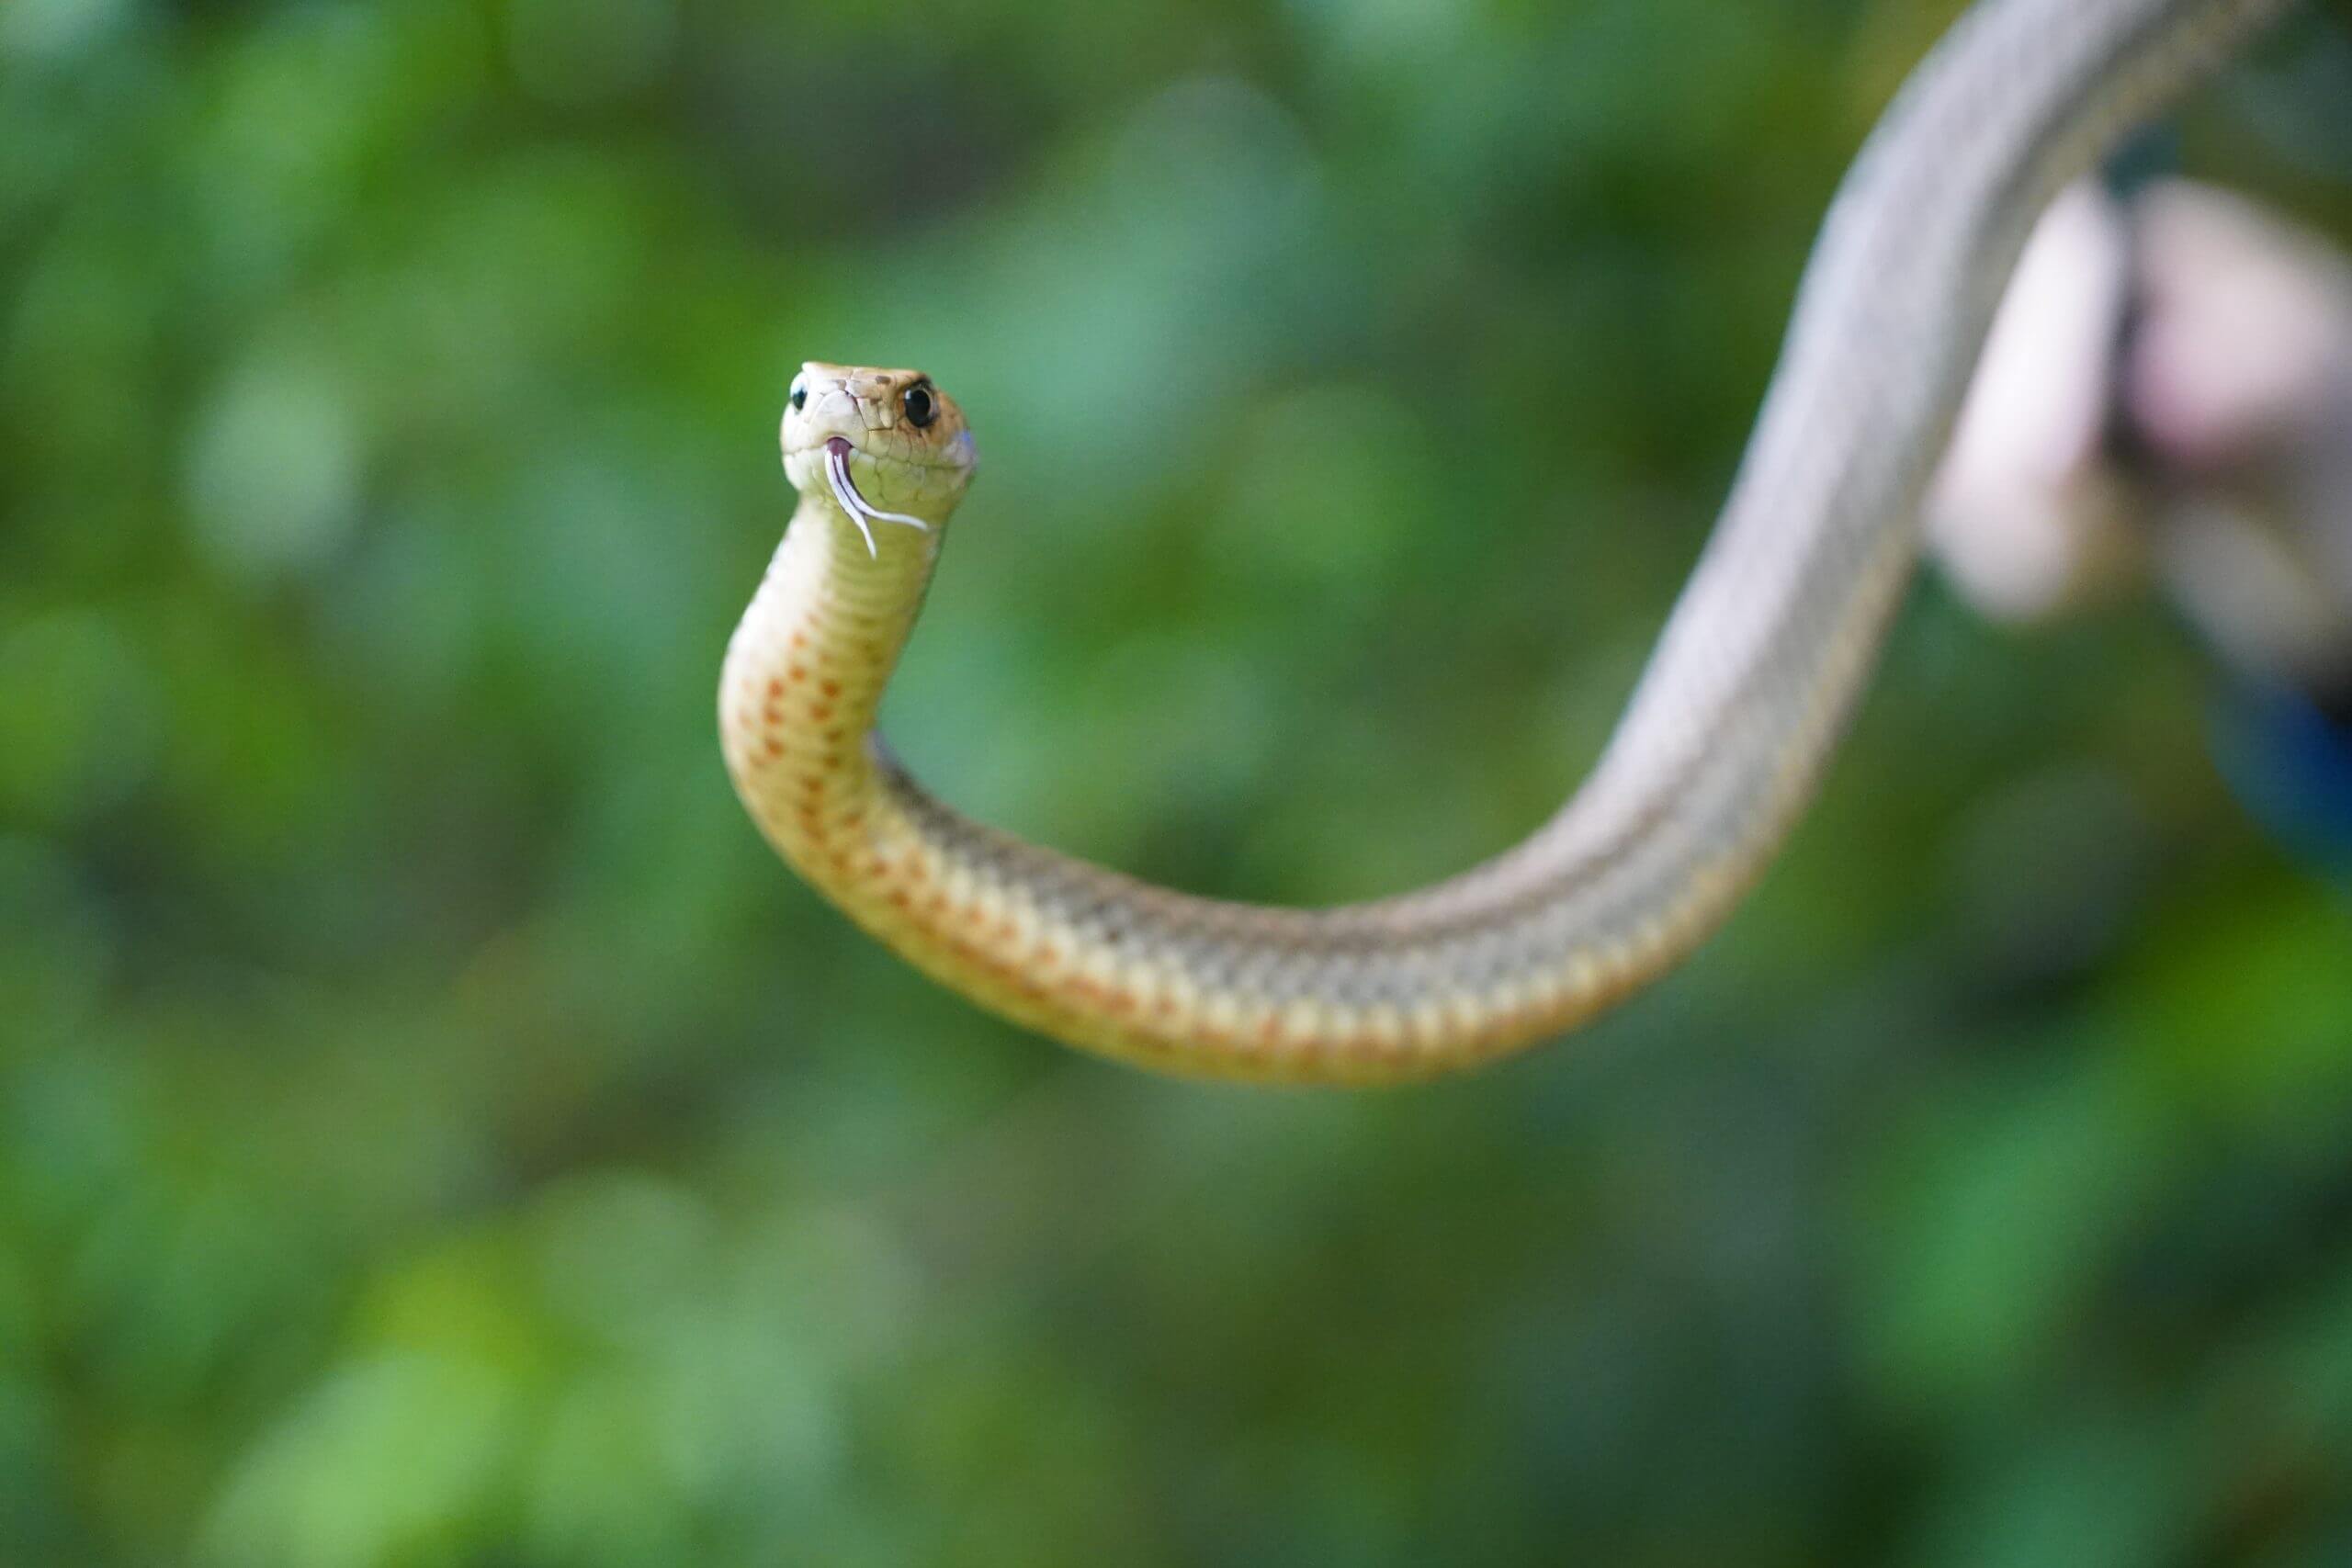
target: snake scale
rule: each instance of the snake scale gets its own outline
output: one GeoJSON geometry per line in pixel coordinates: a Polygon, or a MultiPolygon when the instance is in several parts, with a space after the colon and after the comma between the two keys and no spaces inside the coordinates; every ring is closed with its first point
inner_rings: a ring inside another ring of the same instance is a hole
{"type": "Polygon", "coordinates": [[[922,373],[808,363],[791,388],[780,438],[799,505],[727,653],[718,701],[724,755],[740,796],[772,845],[856,922],[944,984],[1034,1030],[1137,1064],[1195,1076],[1363,1083],[1422,1077],[1486,1061],[1586,1021],[1674,965],[1724,919],[1791,830],[1866,680],[1917,558],[1917,508],[2028,227],[2057,188],[2285,9],[2288,0],[1982,0],[1955,25],[1894,99],[1838,189],[1804,274],[1781,356],[1722,515],[1598,764],[1560,811],[1519,845],[1444,882],[1377,901],[1306,910],[1223,902],[1155,886],[974,823],[928,794],[896,762],[873,730],[879,700],[915,619],[976,456],[961,410],[922,373]]]}

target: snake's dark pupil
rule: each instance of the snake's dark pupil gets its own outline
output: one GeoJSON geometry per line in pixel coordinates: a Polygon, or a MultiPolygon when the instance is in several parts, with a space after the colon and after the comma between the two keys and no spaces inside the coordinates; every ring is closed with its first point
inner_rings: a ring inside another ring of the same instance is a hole
{"type": "Polygon", "coordinates": [[[935,414],[934,400],[928,389],[921,386],[909,388],[903,398],[903,407],[908,420],[918,429],[926,428],[932,423],[935,414]]]}
{"type": "Polygon", "coordinates": [[[807,398],[807,390],[805,387],[795,387],[791,391],[789,400],[794,410],[798,411],[805,409],[807,398]]]}

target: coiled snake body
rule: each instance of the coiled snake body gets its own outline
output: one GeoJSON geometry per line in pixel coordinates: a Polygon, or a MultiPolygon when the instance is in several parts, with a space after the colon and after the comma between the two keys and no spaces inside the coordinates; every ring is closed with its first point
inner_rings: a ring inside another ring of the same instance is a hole
{"type": "Polygon", "coordinates": [[[1985,0],[1959,23],[1897,96],[1842,185],[1808,266],[1781,360],[1724,511],[1596,771],[1546,825],[1499,857],[1423,890],[1321,910],[1250,907],[1162,889],[972,823],[926,793],[875,742],[875,712],[926,590],[947,521],[974,468],[961,411],[921,373],[808,364],[792,389],[781,444],[801,502],[728,652],[719,698],[724,754],[740,795],[772,844],[855,920],[940,981],[1018,1021],[1071,1043],[1158,1068],[1232,1077],[1367,1082],[1427,1075],[1482,1061],[1585,1021],[1674,964],[1722,920],[1777,848],[1804,806],[1872,662],[1916,557],[1916,511],[2026,230],[2056,188],[2278,12],[2288,0],[1985,0]]]}

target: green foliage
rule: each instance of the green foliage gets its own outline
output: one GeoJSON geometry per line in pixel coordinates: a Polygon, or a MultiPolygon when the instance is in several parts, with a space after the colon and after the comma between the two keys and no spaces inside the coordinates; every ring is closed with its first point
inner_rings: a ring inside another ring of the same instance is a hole
{"type": "MultiPolygon", "coordinates": [[[[2030,640],[1987,631],[1926,588],[1820,807],[1758,898],[1686,974],[1579,1039],[1463,1083],[1372,1097],[1242,1093],[1136,1078],[977,1017],[852,934],[763,851],[727,790],[710,717],[718,653],[788,509],[772,425],[801,357],[923,365],[966,402],[986,461],[894,706],[901,749],[967,807],[1058,844],[1204,892],[1321,902],[1393,889],[1498,849],[1546,812],[1592,755],[1709,518],[1763,382],[1812,223],[1875,107],[1951,4],[1382,2],[751,6],[742,0],[272,5],[9,0],[0,22],[0,1562],[341,1568],[567,1563],[2324,1563],[2352,1553],[2352,908],[2245,824],[2207,760],[2204,671],[2153,608],[2030,640]]],[[[2351,50],[2313,28],[2192,118],[2192,159],[2352,234],[2351,50]]]]}

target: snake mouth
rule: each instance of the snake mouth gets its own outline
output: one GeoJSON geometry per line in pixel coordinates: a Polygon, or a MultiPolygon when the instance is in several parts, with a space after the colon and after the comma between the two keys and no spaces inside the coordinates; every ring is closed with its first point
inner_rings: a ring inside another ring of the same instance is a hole
{"type": "Polygon", "coordinates": [[[896,522],[928,534],[931,525],[922,519],[901,513],[889,512],[873,506],[857,488],[848,464],[855,449],[846,437],[835,434],[823,441],[825,474],[838,505],[858,529],[873,558],[878,558],[878,549],[869,524],[873,522],[896,522]]]}

